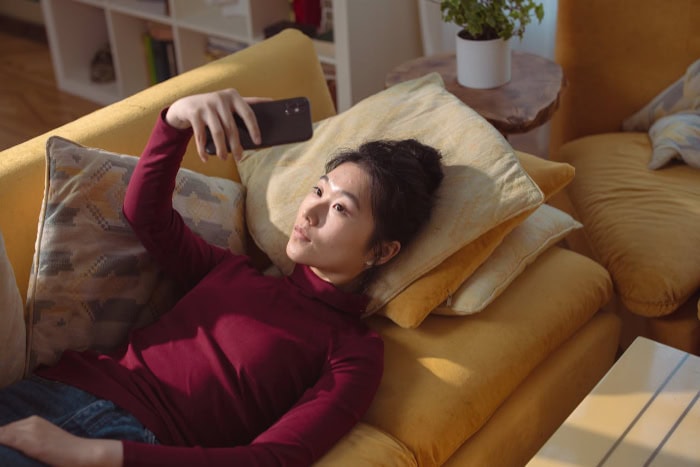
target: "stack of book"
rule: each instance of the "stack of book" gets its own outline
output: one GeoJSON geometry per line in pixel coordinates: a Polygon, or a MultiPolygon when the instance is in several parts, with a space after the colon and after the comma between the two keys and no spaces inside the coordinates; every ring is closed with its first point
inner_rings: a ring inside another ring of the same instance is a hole
{"type": "Polygon", "coordinates": [[[172,29],[168,26],[150,22],[147,25],[147,30],[144,34],[143,38],[146,61],[147,68],[149,72],[149,78],[150,84],[155,84],[164,81],[177,74],[177,67],[174,46],[172,29]]]}

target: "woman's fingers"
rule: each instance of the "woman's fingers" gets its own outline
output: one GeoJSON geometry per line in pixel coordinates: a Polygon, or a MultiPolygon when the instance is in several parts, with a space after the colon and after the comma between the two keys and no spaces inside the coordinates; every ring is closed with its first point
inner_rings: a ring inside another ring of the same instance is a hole
{"type": "Polygon", "coordinates": [[[239,129],[236,124],[235,113],[239,116],[255,144],[261,144],[261,132],[254,111],[249,104],[267,101],[271,99],[255,97],[244,99],[234,88],[220,91],[189,96],[178,100],[171,106],[166,115],[167,122],[174,127],[182,129],[191,127],[194,134],[195,143],[199,157],[205,163],[210,155],[206,152],[208,130],[215,149],[214,154],[225,161],[228,153],[232,153],[238,161],[243,151],[240,141],[239,129]]]}

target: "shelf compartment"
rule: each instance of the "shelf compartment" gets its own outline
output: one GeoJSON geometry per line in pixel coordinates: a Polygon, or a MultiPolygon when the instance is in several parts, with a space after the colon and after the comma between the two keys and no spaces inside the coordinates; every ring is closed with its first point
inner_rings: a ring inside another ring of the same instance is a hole
{"type": "Polygon", "coordinates": [[[173,8],[177,16],[175,19],[176,24],[182,28],[187,28],[205,35],[213,35],[225,37],[248,43],[252,42],[252,36],[247,19],[241,16],[222,16],[216,6],[212,7],[204,3],[188,0],[187,3],[183,2],[178,3],[173,8]],[[201,5],[199,8],[195,7],[197,3],[201,5]]]}
{"type": "Polygon", "coordinates": [[[104,45],[110,43],[106,16],[104,10],[86,3],[69,0],[45,0],[45,6],[47,13],[53,15],[53,21],[47,29],[52,50],[52,58],[59,88],[68,92],[86,97],[101,103],[110,103],[117,100],[119,96],[116,83],[92,83],[90,65],[96,52],[104,45]]]}
{"type": "Polygon", "coordinates": [[[314,39],[312,39],[313,44],[320,61],[327,64],[335,65],[336,61],[335,56],[335,45],[333,42],[314,39]]]}
{"type": "Polygon", "coordinates": [[[172,4],[174,21],[180,26],[196,30],[200,32],[237,40],[250,44],[262,40],[264,28],[282,20],[289,20],[291,13],[291,8],[288,0],[238,0],[241,2],[239,10],[248,14],[234,15],[222,15],[221,5],[212,4],[203,0],[173,0],[172,4]]]}
{"type": "Polygon", "coordinates": [[[113,48],[113,59],[120,85],[119,89],[121,96],[129,96],[150,86],[149,71],[144,44],[144,37],[148,31],[147,20],[116,12],[111,12],[111,21],[115,46],[113,48]]]}
{"type": "Polygon", "coordinates": [[[104,8],[106,4],[106,0],[74,0],[78,3],[82,3],[86,5],[93,6],[100,8],[104,8]]]}
{"type": "Polygon", "coordinates": [[[175,39],[176,59],[180,73],[193,69],[206,63],[205,51],[209,34],[198,32],[188,28],[175,28],[175,39]]]}
{"type": "Polygon", "coordinates": [[[168,7],[167,0],[150,1],[140,0],[110,0],[109,7],[111,10],[138,17],[159,22],[167,22],[171,19],[168,13],[168,7]]]}

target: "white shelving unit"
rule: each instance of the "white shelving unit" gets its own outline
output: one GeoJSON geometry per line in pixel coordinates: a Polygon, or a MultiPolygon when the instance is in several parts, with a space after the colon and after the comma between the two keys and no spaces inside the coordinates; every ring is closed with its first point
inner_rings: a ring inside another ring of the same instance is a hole
{"type": "MultiPolygon", "coordinates": [[[[149,73],[144,54],[143,37],[150,21],[172,29],[178,74],[197,67],[207,62],[205,50],[208,37],[213,36],[250,45],[262,40],[264,27],[290,17],[290,0],[240,0],[240,15],[222,16],[219,6],[205,0],[42,0],[42,8],[57,82],[60,89],[105,105],[117,101],[149,86],[149,73]],[[102,84],[90,80],[90,64],[96,51],[107,42],[111,46],[116,78],[114,82],[102,84]]],[[[401,62],[421,55],[422,50],[418,15],[417,0],[333,0],[335,43],[314,41],[320,61],[335,66],[338,110],[342,111],[360,99],[382,89],[386,73],[401,62]]]]}

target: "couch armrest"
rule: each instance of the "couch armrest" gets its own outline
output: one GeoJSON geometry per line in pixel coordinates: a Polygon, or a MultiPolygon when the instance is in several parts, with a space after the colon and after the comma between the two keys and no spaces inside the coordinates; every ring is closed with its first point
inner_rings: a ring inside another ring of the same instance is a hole
{"type": "MultiPolygon", "coordinates": [[[[277,98],[305,96],[311,101],[312,117],[315,121],[334,115],[335,109],[321,67],[311,40],[298,31],[288,30],[232,55],[189,71],[16,146],[0,152],[0,229],[4,236],[9,258],[13,266],[20,291],[25,300],[45,182],[45,142],[50,135],[60,135],[84,145],[126,154],[139,155],[146,142],[159,111],[181,96],[230,87],[237,88],[242,95],[277,98]]],[[[182,166],[210,175],[238,179],[236,169],[232,160],[226,163],[214,160],[205,165],[199,161],[191,144],[182,166]]]]}

